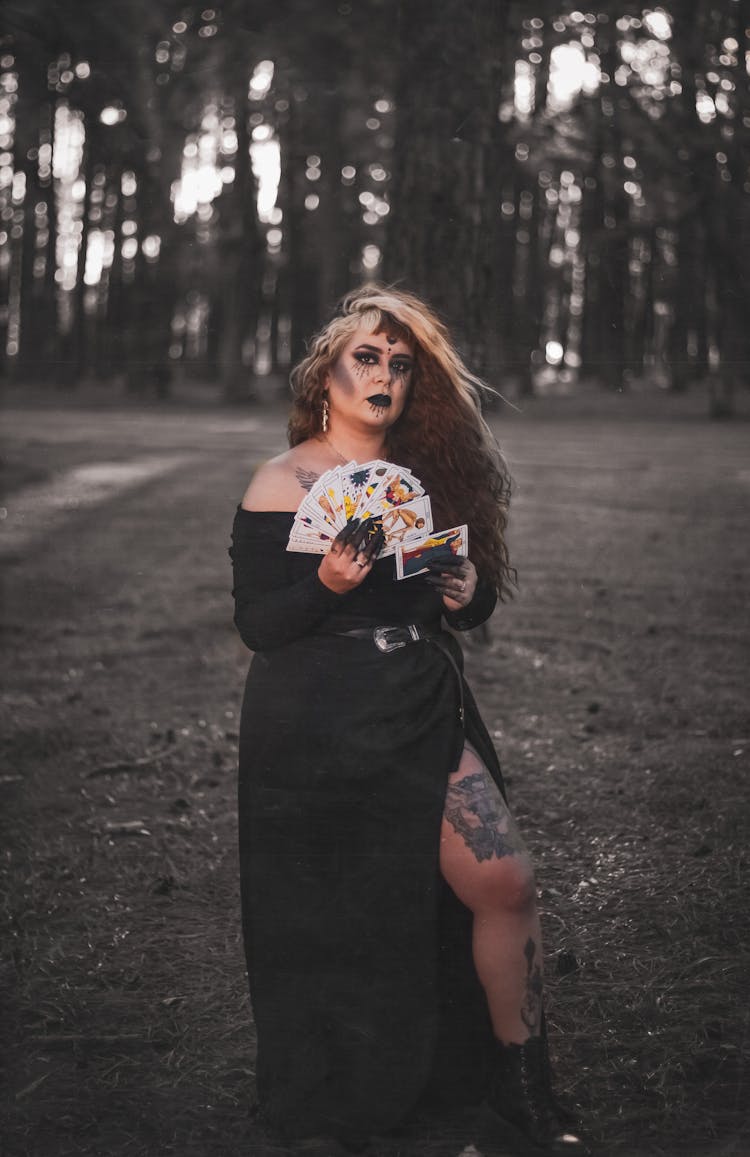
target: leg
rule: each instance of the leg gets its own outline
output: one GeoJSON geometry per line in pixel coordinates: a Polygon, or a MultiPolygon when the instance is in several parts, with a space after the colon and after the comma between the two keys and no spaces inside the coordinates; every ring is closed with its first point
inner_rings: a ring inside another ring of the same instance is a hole
{"type": "Polygon", "coordinates": [[[532,867],[519,832],[499,790],[475,751],[466,745],[459,766],[448,785],[441,835],[440,866],[447,883],[473,914],[473,954],[477,974],[487,996],[490,1017],[496,1037],[504,1043],[521,1043],[540,1033],[542,997],[542,946],[532,867]]]}
{"type": "Polygon", "coordinates": [[[542,950],[533,871],[520,834],[498,789],[475,751],[468,745],[448,786],[441,836],[441,871],[454,892],[473,913],[473,951],[476,970],[485,991],[497,1048],[478,1138],[481,1151],[490,1157],[510,1152],[535,1157],[560,1157],[565,1154],[587,1157],[588,1151],[577,1133],[572,1132],[553,1095],[545,1039],[542,1029],[542,950]]]}

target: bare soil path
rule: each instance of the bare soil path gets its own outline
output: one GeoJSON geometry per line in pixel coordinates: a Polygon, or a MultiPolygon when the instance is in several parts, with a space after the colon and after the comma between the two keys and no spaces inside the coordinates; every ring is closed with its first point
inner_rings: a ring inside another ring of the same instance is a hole
{"type": "MultiPolygon", "coordinates": [[[[266,1155],[272,1153],[251,1120],[252,1033],[239,937],[234,791],[237,726],[247,655],[232,629],[227,544],[233,509],[255,464],[283,446],[283,418],[279,410],[232,412],[162,408],[149,411],[17,409],[6,414],[7,517],[0,529],[0,553],[5,568],[3,718],[3,906],[10,951],[3,964],[7,1075],[3,1152],[13,1157],[266,1155]],[[95,501],[69,502],[78,467],[121,467],[92,476],[103,489],[95,501]]],[[[748,840],[748,523],[750,427],[682,418],[547,417],[542,413],[502,420],[502,436],[517,483],[511,544],[522,582],[518,598],[494,616],[489,644],[467,641],[469,674],[509,775],[514,806],[538,862],[548,953],[549,1012],[563,1091],[582,1106],[603,1154],[699,1156],[750,1152],[747,1112],[748,840]]],[[[456,1156],[462,1144],[446,1135],[382,1144],[383,1155],[456,1156]]]]}

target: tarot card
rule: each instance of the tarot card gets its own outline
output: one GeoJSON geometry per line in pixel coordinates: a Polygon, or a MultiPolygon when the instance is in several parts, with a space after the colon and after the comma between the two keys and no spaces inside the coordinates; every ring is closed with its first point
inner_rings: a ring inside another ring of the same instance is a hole
{"type": "Polygon", "coordinates": [[[344,503],[342,478],[344,470],[357,464],[348,462],[345,466],[336,467],[325,476],[325,491],[334,516],[334,523],[337,530],[341,530],[347,522],[344,503]]]}
{"type": "Polygon", "coordinates": [[[325,553],[338,533],[353,517],[368,522],[368,542],[382,525],[387,537],[381,555],[393,555],[396,545],[427,534],[432,528],[430,503],[418,479],[408,469],[383,460],[375,460],[360,464],[351,462],[327,471],[315,480],[299,507],[291,530],[288,549],[316,553],[325,553]]]}
{"type": "Polygon", "coordinates": [[[341,468],[341,481],[344,512],[347,522],[355,517],[360,500],[370,481],[370,471],[375,463],[364,463],[360,465],[350,464],[341,468]]]}
{"type": "Polygon", "coordinates": [[[395,554],[396,548],[399,544],[407,545],[411,542],[423,538],[433,530],[430,499],[425,495],[406,503],[402,504],[373,517],[382,526],[385,536],[385,543],[379,554],[380,558],[395,554]]]}
{"type": "Polygon", "coordinates": [[[320,532],[335,536],[336,532],[330,521],[326,519],[323,512],[314,500],[310,501],[308,496],[299,507],[292,526],[292,532],[296,534],[308,534],[312,532],[320,532]]]}
{"type": "Polygon", "coordinates": [[[383,512],[405,504],[425,494],[424,489],[419,480],[411,472],[404,468],[392,465],[381,484],[371,497],[370,502],[374,512],[383,512]]]}
{"type": "Polygon", "coordinates": [[[414,540],[404,544],[398,543],[395,550],[397,579],[402,580],[428,571],[428,563],[438,563],[443,559],[451,559],[458,555],[466,555],[468,550],[468,529],[465,524],[443,531],[431,533],[418,540],[414,540]]]}
{"type": "Polygon", "coordinates": [[[294,524],[287,545],[287,551],[318,554],[324,554],[329,551],[333,538],[332,534],[327,534],[321,531],[306,528],[299,531],[294,524]]]}
{"type": "Polygon", "coordinates": [[[286,549],[289,552],[310,554],[323,556],[329,552],[330,544],[317,543],[309,540],[300,540],[290,537],[286,549]]]}
{"type": "MultiPolygon", "coordinates": [[[[300,511],[304,506],[304,513],[309,515],[314,519],[321,520],[335,530],[341,529],[337,525],[337,513],[336,509],[338,488],[334,477],[335,471],[327,471],[316,480],[300,506],[300,511]]],[[[343,499],[338,503],[343,508],[343,499]]]]}
{"type": "Polygon", "coordinates": [[[373,513],[377,513],[377,509],[371,505],[372,496],[381,488],[384,480],[393,469],[393,464],[380,460],[372,460],[374,461],[361,465],[360,470],[368,469],[368,476],[361,488],[358,502],[354,510],[353,517],[357,517],[363,520],[370,517],[373,513]]]}
{"type": "Polygon", "coordinates": [[[332,526],[315,510],[305,511],[301,509],[295,514],[292,526],[292,534],[298,538],[316,538],[320,536],[330,538],[334,533],[332,526]]]}
{"type": "Polygon", "coordinates": [[[320,543],[329,544],[338,532],[333,522],[332,515],[327,512],[331,504],[325,486],[325,476],[321,476],[324,485],[320,487],[321,478],[317,479],[311,491],[306,494],[295,515],[290,535],[290,542],[293,538],[297,543],[316,544],[318,548],[320,543]]]}

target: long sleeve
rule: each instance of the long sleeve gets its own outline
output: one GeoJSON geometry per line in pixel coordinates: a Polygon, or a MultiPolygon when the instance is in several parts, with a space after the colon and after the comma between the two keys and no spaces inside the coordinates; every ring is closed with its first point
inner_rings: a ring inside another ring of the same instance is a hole
{"type": "Polygon", "coordinates": [[[461,631],[472,629],[480,625],[488,619],[494,611],[497,601],[497,594],[493,585],[480,577],[472,601],[458,611],[453,612],[445,610],[443,612],[445,620],[451,628],[461,631]]]}
{"type": "Polygon", "coordinates": [[[233,595],[235,602],[234,622],[243,641],[253,651],[269,650],[283,645],[314,630],[345,596],[337,595],[322,583],[315,570],[301,578],[290,579],[287,553],[278,539],[258,532],[265,514],[253,515],[246,511],[238,511],[233,528],[230,555],[233,567],[233,595]]]}

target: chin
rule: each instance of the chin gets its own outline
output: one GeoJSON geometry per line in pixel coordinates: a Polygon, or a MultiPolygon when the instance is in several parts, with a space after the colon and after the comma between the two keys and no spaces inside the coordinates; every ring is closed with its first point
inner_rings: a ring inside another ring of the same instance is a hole
{"type": "Polygon", "coordinates": [[[367,416],[368,420],[374,421],[381,425],[384,424],[389,425],[396,421],[400,415],[400,411],[394,412],[393,407],[384,407],[371,410],[368,405],[367,416]]]}
{"type": "Polygon", "coordinates": [[[391,410],[385,409],[386,410],[378,411],[373,417],[377,420],[389,424],[396,419],[397,415],[394,415],[391,410]]]}

